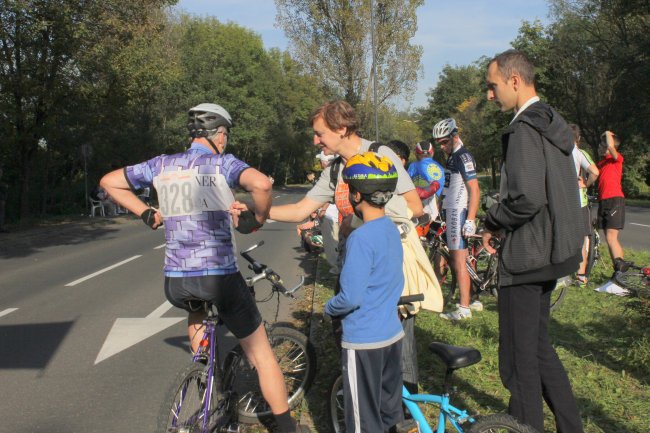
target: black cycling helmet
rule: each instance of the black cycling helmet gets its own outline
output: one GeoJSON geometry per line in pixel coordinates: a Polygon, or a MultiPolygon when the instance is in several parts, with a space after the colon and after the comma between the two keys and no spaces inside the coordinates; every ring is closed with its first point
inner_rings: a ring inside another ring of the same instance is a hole
{"type": "Polygon", "coordinates": [[[397,185],[398,175],[397,171],[391,160],[373,152],[366,152],[363,154],[358,154],[349,159],[342,173],[342,179],[354,190],[360,192],[365,199],[376,205],[383,205],[389,201],[397,185]]]}
{"type": "Polygon", "coordinates": [[[223,126],[229,129],[233,126],[232,118],[226,110],[219,105],[211,103],[202,103],[190,109],[188,113],[188,120],[187,127],[192,138],[205,137],[211,136],[219,127],[223,126]]]}

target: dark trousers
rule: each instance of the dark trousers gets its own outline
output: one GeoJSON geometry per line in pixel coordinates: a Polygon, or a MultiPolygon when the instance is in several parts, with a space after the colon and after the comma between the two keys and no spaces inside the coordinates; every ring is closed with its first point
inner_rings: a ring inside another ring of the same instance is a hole
{"type": "Polygon", "coordinates": [[[405,334],[402,340],[402,351],[401,360],[402,374],[404,385],[411,394],[418,394],[418,374],[417,351],[414,330],[415,315],[411,315],[401,319],[402,326],[405,334]]]}
{"type": "Polygon", "coordinates": [[[500,287],[498,302],[499,322],[499,367],[502,383],[510,392],[509,413],[524,423],[528,424],[543,433],[543,398],[555,415],[557,433],[583,433],[583,428],[578,409],[568,377],[561,362],[549,340],[548,327],[550,308],[550,295],[557,282],[553,281],[500,287]]]}
{"type": "Polygon", "coordinates": [[[388,433],[393,431],[396,424],[403,420],[403,414],[401,401],[402,391],[402,374],[399,360],[401,356],[402,341],[400,340],[386,347],[366,350],[342,349],[342,363],[346,433],[388,433]]]}

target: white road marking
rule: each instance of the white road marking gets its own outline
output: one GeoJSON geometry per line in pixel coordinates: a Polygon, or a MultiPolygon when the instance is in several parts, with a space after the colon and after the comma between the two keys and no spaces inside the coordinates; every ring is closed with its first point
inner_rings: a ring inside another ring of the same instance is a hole
{"type": "Polygon", "coordinates": [[[144,318],[117,318],[114,323],[95,361],[95,365],[104,360],[120,352],[125,350],[181,321],[185,320],[185,317],[164,318],[160,317],[173,306],[167,301],[165,302],[144,318]]]}
{"type": "Polygon", "coordinates": [[[272,219],[268,219],[267,218],[266,223],[275,223],[276,221],[272,219]]]}
{"type": "Polygon", "coordinates": [[[69,287],[74,286],[78,284],[94,277],[108,271],[120,266],[131,261],[141,257],[141,255],[137,255],[132,257],[115,264],[108,267],[86,276],[65,285],[65,286],[69,287]]]}
{"type": "Polygon", "coordinates": [[[650,225],[643,224],[637,223],[630,223],[628,224],[635,225],[636,225],[644,227],[649,227],[650,229],[650,225]]]}
{"type": "Polygon", "coordinates": [[[6,316],[7,315],[19,309],[17,308],[9,308],[2,311],[0,311],[0,317],[6,316]]]}
{"type": "Polygon", "coordinates": [[[166,245],[166,243],[164,243],[160,245],[153,248],[154,249],[160,249],[165,247],[166,245]]]}

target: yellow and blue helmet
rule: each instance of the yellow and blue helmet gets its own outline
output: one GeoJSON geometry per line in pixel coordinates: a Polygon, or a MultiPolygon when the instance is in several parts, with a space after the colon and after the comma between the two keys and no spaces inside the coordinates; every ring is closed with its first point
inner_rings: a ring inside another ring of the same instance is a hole
{"type": "Polygon", "coordinates": [[[365,195],[371,195],[378,192],[387,193],[382,195],[386,198],[378,201],[386,203],[390,198],[396,187],[398,178],[398,174],[394,165],[390,159],[373,152],[366,152],[364,153],[355,155],[347,161],[346,165],[342,173],[342,179],[355,190],[365,195]]]}

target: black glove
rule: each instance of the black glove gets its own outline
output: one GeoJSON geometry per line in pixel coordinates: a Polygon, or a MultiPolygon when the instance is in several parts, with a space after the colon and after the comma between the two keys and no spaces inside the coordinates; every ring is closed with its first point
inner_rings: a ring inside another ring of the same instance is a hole
{"type": "Polygon", "coordinates": [[[248,234],[257,231],[262,225],[257,221],[253,212],[249,211],[243,211],[239,216],[238,220],[238,224],[236,228],[237,231],[243,234],[248,234]]]}
{"type": "Polygon", "coordinates": [[[150,228],[154,230],[158,227],[154,227],[155,223],[156,225],[155,215],[157,211],[156,210],[152,208],[147,208],[140,216],[144,223],[150,227],[150,228]]]}

